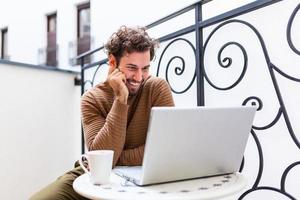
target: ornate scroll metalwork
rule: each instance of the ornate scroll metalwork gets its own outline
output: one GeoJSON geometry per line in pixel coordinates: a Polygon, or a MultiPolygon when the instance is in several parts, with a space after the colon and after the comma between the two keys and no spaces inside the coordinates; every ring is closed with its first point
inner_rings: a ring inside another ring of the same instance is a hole
{"type": "MultiPolygon", "coordinates": [[[[291,169],[297,165],[300,165],[299,161],[296,162],[287,167],[282,176],[281,181],[281,188],[277,188],[268,186],[259,186],[261,178],[263,173],[264,163],[263,152],[262,147],[255,131],[256,130],[264,130],[269,128],[275,125],[281,117],[283,117],[290,135],[296,146],[300,149],[300,144],[295,134],[291,123],[289,117],[286,107],[279,88],[277,80],[274,73],[275,71],[279,74],[288,79],[293,81],[300,82],[300,79],[287,74],[281,70],[272,63],[268,53],[267,48],[264,41],[262,36],[254,26],[249,23],[245,21],[235,19],[226,21],[217,26],[210,34],[207,39],[204,46],[204,52],[209,41],[214,33],[219,29],[228,24],[233,23],[239,23],[248,27],[255,33],[261,45],[269,73],[271,79],[275,90],[279,105],[278,109],[277,114],[273,120],[268,124],[264,126],[259,127],[254,125],[251,131],[251,134],[256,143],[259,154],[259,168],[255,182],[250,189],[243,193],[238,199],[242,199],[252,192],[260,190],[269,190],[274,191],[281,194],[290,199],[297,199],[287,192],[285,188],[285,183],[286,177],[291,169]]],[[[246,72],[247,66],[247,55],[246,51],[241,44],[233,42],[229,42],[224,45],[220,50],[218,54],[218,61],[221,67],[230,67],[231,63],[231,58],[227,57],[221,63],[220,55],[225,47],[231,44],[237,45],[242,51],[245,59],[244,64],[243,70],[238,80],[234,82],[235,83],[228,87],[221,87],[214,85],[205,72],[205,78],[210,85],[214,88],[218,90],[228,90],[233,88],[240,83],[244,76],[246,72]],[[227,64],[224,66],[223,62],[227,61],[227,64]]],[[[298,51],[291,41],[291,25],[297,12],[298,12],[300,8],[300,3],[293,12],[291,16],[288,24],[287,33],[287,37],[290,47],[296,54],[300,55],[298,51]]],[[[257,97],[252,96],[245,99],[242,105],[245,105],[251,103],[251,105],[257,105],[257,111],[261,111],[263,108],[263,102],[257,97]]]]}
{"type": "MultiPolygon", "coordinates": [[[[174,68],[175,75],[180,76],[184,73],[186,67],[184,58],[180,56],[174,56],[168,61],[165,72],[165,77],[171,88],[172,92],[179,94],[185,93],[186,91],[190,89],[195,80],[196,76],[196,68],[193,76],[192,79],[188,85],[184,90],[180,91],[175,90],[172,84],[169,80],[169,69],[171,64],[175,59],[179,59],[181,61],[182,65],[178,67],[178,66],[174,68]]],[[[158,65],[156,76],[159,76],[160,69],[162,60],[166,52],[170,46],[176,42],[181,41],[183,41],[189,45],[192,49],[194,53],[194,59],[195,57],[195,48],[192,43],[188,40],[184,38],[177,38],[169,43],[164,49],[160,56],[159,60],[158,65]]]]}
{"type": "MultiPolygon", "coordinates": [[[[236,81],[231,85],[226,87],[220,87],[215,85],[209,78],[204,69],[204,76],[207,82],[214,88],[218,90],[229,90],[233,88],[240,83],[240,82],[243,78],[247,70],[248,60],[247,52],[246,51],[244,47],[240,44],[236,42],[229,42],[224,45],[221,48],[218,53],[218,62],[220,66],[224,68],[228,68],[231,66],[232,62],[232,58],[226,57],[222,60],[221,57],[223,50],[227,47],[231,45],[235,45],[240,48],[243,54],[244,58],[244,63],[242,71],[240,75],[236,81]]],[[[213,34],[219,29],[223,26],[227,24],[228,23],[232,23],[229,21],[227,22],[225,22],[216,27],[210,34],[207,39],[204,45],[204,50],[203,57],[205,56],[205,52],[207,45],[209,42],[213,34]]]]}
{"type": "Polygon", "coordinates": [[[296,54],[300,55],[300,52],[294,45],[291,38],[291,30],[294,19],[297,13],[299,12],[300,8],[300,3],[294,10],[292,13],[292,15],[290,17],[287,28],[287,40],[290,47],[296,54]]]}

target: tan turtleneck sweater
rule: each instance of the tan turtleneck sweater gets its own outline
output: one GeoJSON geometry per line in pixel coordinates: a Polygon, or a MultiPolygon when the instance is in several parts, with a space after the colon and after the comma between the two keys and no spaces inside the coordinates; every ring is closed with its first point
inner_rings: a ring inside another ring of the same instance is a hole
{"type": "Polygon", "coordinates": [[[142,85],[137,94],[128,98],[128,105],[123,104],[116,100],[114,100],[114,94],[112,89],[107,82],[101,83],[90,89],[83,95],[81,104],[82,120],[86,144],[89,150],[94,150],[109,149],[114,151],[114,155],[113,166],[118,165],[141,165],[142,162],[150,112],[152,107],[157,106],[174,106],[174,102],[172,96],[170,88],[166,81],[160,78],[154,77],[149,77],[142,85]]]}

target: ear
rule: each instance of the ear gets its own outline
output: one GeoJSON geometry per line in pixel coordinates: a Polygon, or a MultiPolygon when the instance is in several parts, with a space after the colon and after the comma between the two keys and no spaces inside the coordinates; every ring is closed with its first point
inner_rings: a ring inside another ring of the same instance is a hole
{"type": "Polygon", "coordinates": [[[111,53],[108,57],[109,70],[108,74],[110,74],[114,71],[116,67],[116,62],[117,64],[116,59],[111,53]]]}

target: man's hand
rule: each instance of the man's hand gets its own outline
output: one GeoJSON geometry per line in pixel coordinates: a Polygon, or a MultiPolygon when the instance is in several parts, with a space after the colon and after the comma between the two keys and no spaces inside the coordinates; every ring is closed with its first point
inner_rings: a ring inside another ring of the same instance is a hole
{"type": "Polygon", "coordinates": [[[126,82],[126,78],[124,74],[117,68],[116,68],[109,74],[107,80],[109,84],[112,88],[114,92],[115,96],[115,99],[119,101],[120,103],[127,104],[127,100],[129,93],[129,92],[125,84],[126,82]]]}

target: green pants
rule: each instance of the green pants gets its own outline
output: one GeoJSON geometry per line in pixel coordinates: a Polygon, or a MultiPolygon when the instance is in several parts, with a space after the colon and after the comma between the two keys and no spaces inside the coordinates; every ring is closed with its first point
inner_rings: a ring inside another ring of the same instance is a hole
{"type": "Polygon", "coordinates": [[[52,183],[41,190],[32,196],[29,200],[87,200],[87,198],[82,197],[82,196],[75,192],[72,186],[74,180],[78,177],[84,173],[84,172],[81,167],[76,164],[74,169],[68,172],[61,176],[56,180],[52,183]]]}

